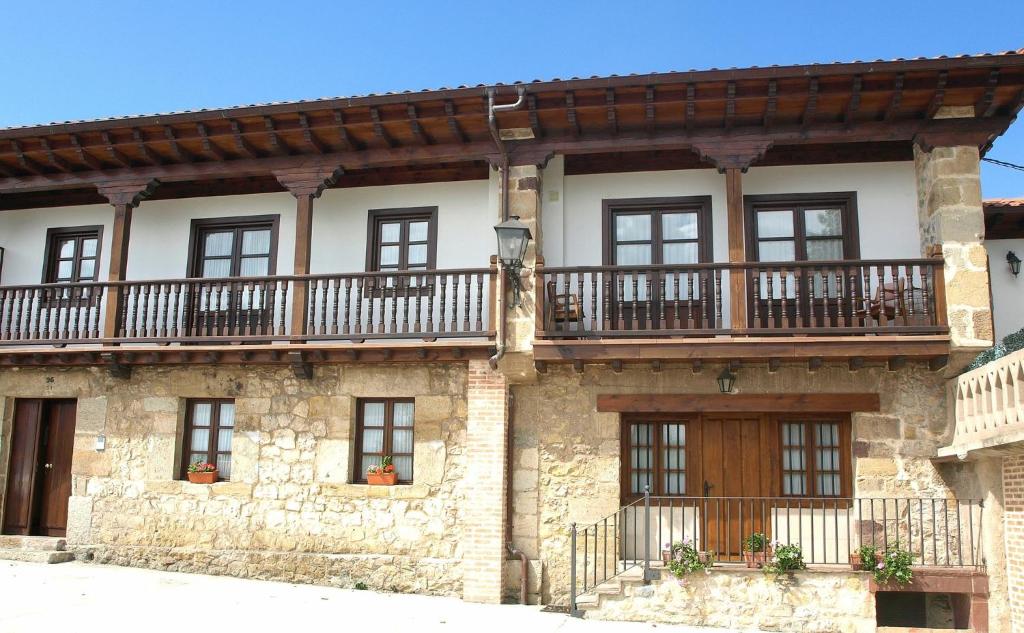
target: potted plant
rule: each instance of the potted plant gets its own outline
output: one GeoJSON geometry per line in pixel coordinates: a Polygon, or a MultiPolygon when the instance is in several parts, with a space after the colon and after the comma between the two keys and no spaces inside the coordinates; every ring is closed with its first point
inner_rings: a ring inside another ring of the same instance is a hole
{"type": "Polygon", "coordinates": [[[779,576],[801,570],[806,569],[806,565],[802,558],[802,550],[799,545],[774,543],[774,552],[770,559],[764,565],[763,570],[765,574],[779,576]]]}
{"type": "Polygon", "coordinates": [[[671,546],[668,568],[672,574],[681,579],[687,574],[700,571],[709,573],[715,559],[712,552],[698,552],[693,541],[688,537],[681,542],[677,542],[671,546]]]}
{"type": "MultiPolygon", "coordinates": [[[[667,568],[673,560],[678,558],[680,552],[688,545],[692,547],[692,540],[688,537],[681,542],[672,543],[666,542],[661,550],[662,562],[667,568]]],[[[712,550],[707,551],[698,551],[697,555],[700,561],[708,567],[712,567],[717,559],[717,553],[712,550]]]]}
{"type": "Polygon", "coordinates": [[[393,464],[391,456],[384,456],[379,464],[370,466],[367,471],[367,483],[371,485],[384,485],[391,486],[396,484],[397,480],[397,473],[393,464]]]}
{"type": "Polygon", "coordinates": [[[899,548],[890,548],[882,555],[880,560],[872,571],[875,582],[879,585],[885,585],[891,583],[901,586],[910,583],[913,577],[911,567],[914,555],[907,551],[899,548]]]}
{"type": "Polygon", "coordinates": [[[882,561],[882,553],[878,552],[874,546],[867,545],[863,545],[850,555],[850,560],[851,568],[855,571],[874,571],[878,563],[882,561]]]}
{"type": "Polygon", "coordinates": [[[215,464],[199,462],[189,464],[187,468],[187,473],[188,479],[191,483],[204,484],[212,484],[216,482],[218,478],[218,472],[215,464]]]}
{"type": "Polygon", "coordinates": [[[743,540],[742,545],[744,560],[748,568],[759,568],[763,567],[768,557],[772,552],[772,548],[767,539],[765,533],[754,533],[743,540]]]}

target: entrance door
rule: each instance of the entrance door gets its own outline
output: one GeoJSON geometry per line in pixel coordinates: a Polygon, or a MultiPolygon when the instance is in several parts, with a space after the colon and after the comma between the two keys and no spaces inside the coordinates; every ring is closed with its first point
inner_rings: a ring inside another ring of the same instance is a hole
{"type": "Polygon", "coordinates": [[[769,458],[763,449],[767,444],[761,434],[767,432],[762,416],[720,415],[704,415],[699,423],[700,431],[701,494],[706,498],[702,504],[701,521],[706,549],[718,552],[722,560],[738,560],[741,556],[741,543],[744,538],[755,532],[767,532],[770,524],[770,508],[761,502],[748,497],[765,497],[771,495],[771,474],[769,458]]]}
{"type": "Polygon", "coordinates": [[[20,400],[16,401],[12,441],[12,448],[3,529],[4,534],[64,536],[66,532],[68,502],[71,491],[71,463],[74,437],[76,400],[20,400]]]}

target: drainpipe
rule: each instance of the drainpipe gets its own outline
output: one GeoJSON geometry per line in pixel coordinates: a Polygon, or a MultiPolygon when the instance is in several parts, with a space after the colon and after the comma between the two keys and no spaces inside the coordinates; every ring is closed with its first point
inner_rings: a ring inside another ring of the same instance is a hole
{"type": "MultiPolygon", "coordinates": [[[[499,105],[495,104],[495,88],[487,88],[488,104],[488,127],[500,155],[499,171],[501,194],[499,198],[499,216],[503,222],[508,219],[509,196],[508,190],[509,180],[509,162],[508,153],[497,126],[496,113],[518,110],[525,103],[525,86],[517,86],[518,99],[515,103],[499,105]]],[[[505,289],[502,265],[499,260],[499,272],[498,295],[495,308],[498,312],[496,337],[498,342],[496,352],[488,361],[492,369],[496,369],[498,361],[504,356],[506,350],[505,339],[506,334],[504,300],[505,289]]]]}

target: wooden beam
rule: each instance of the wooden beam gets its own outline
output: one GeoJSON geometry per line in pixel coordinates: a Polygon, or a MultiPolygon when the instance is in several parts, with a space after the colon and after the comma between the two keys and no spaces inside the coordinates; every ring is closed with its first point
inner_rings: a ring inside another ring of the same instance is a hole
{"type": "Polygon", "coordinates": [[[70,141],[76,153],[78,160],[87,167],[94,170],[100,170],[104,168],[101,162],[90,154],[85,151],[77,135],[72,134],[70,137],[70,141]]]}
{"type": "Polygon", "coordinates": [[[350,134],[345,124],[344,116],[342,110],[333,110],[334,123],[339,136],[340,141],[343,148],[349,151],[355,151],[361,148],[350,134]]]}
{"type": "Polygon", "coordinates": [[[412,104],[407,104],[407,116],[409,121],[410,129],[414,137],[421,143],[427,145],[433,144],[433,140],[424,132],[423,128],[418,119],[418,115],[416,107],[412,104]]]}
{"type": "Polygon", "coordinates": [[[237,120],[231,119],[230,124],[232,135],[236,150],[242,156],[246,158],[257,158],[258,154],[251,144],[244,137],[242,128],[237,120]]]}
{"type": "Polygon", "coordinates": [[[396,142],[394,140],[387,132],[383,125],[382,119],[378,108],[372,107],[370,111],[371,118],[373,122],[373,127],[374,135],[384,141],[387,146],[392,148],[396,146],[396,142]]]}
{"type": "Polygon", "coordinates": [[[291,154],[291,150],[283,141],[277,132],[273,118],[264,115],[263,120],[265,130],[268,134],[271,155],[276,156],[283,156],[291,154]]]}
{"type": "Polygon", "coordinates": [[[777,358],[768,358],[768,369],[769,373],[776,373],[779,369],[781,365],[781,360],[777,358]]]}
{"type": "MultiPolygon", "coordinates": [[[[454,104],[451,100],[444,101],[444,108],[446,116],[448,128],[455,140],[460,143],[465,143],[469,140],[459,123],[457,119],[456,108],[454,104]]],[[[536,128],[534,132],[538,137],[536,128]]]]}
{"type": "Polygon", "coordinates": [[[145,137],[139,129],[133,127],[132,132],[133,139],[140,154],[151,166],[159,166],[164,164],[163,158],[158,155],[147,145],[145,137]]]}
{"type": "Polygon", "coordinates": [[[575,101],[575,95],[573,91],[567,91],[565,96],[566,114],[569,127],[569,132],[572,137],[577,137],[581,134],[580,125],[577,116],[575,101]]]}
{"type": "Polygon", "coordinates": [[[611,367],[614,373],[621,373],[623,368],[623,364],[621,360],[617,359],[611,362],[611,367]]]}
{"type": "Polygon", "coordinates": [[[313,378],[313,369],[311,364],[305,360],[303,353],[300,351],[289,351],[287,354],[288,360],[296,377],[305,380],[309,380],[313,378]]]}
{"type": "Polygon", "coordinates": [[[547,373],[548,367],[546,361],[536,361],[534,364],[536,372],[542,374],[547,373]]]}
{"type": "Polygon", "coordinates": [[[226,160],[226,155],[222,150],[209,139],[208,131],[206,125],[202,123],[197,123],[196,128],[199,135],[203,151],[216,160],[226,160]]]}
{"type": "Polygon", "coordinates": [[[817,108],[818,96],[818,77],[811,77],[809,83],[807,96],[801,122],[802,126],[806,128],[813,122],[817,108]]]}
{"type": "Polygon", "coordinates": [[[938,75],[936,82],[936,86],[931,99],[925,113],[925,119],[933,119],[938,110],[942,107],[944,101],[947,81],[948,79],[948,71],[941,71],[938,75]]]}
{"type": "Polygon", "coordinates": [[[29,172],[36,175],[42,175],[45,170],[39,163],[25,154],[20,143],[15,140],[11,140],[10,144],[15,154],[19,166],[29,172]]]}
{"type": "Polygon", "coordinates": [[[844,115],[844,121],[848,127],[853,124],[855,115],[859,109],[861,101],[861,91],[863,80],[860,75],[854,75],[852,82],[851,94],[846,107],[844,115]]]}
{"type": "Polygon", "coordinates": [[[691,364],[691,372],[694,374],[700,374],[703,369],[703,361],[700,359],[695,359],[691,364]]]}
{"type": "Polygon", "coordinates": [[[651,363],[651,371],[655,373],[660,373],[662,370],[662,362],[659,360],[652,360],[651,363]]]}
{"type": "Polygon", "coordinates": [[[42,148],[50,165],[51,165],[59,171],[63,171],[68,172],[73,171],[72,166],[65,160],[54,152],[48,141],[44,136],[39,139],[42,148]]]}
{"type": "MultiPolygon", "coordinates": [[[[729,262],[742,262],[746,260],[745,251],[745,213],[743,201],[741,169],[729,168],[725,172],[726,181],[729,262]]],[[[747,327],[747,309],[746,276],[740,270],[732,270],[729,276],[730,300],[730,321],[732,329],[742,329],[747,327]]]]}
{"type": "Polygon", "coordinates": [[[123,167],[131,167],[132,164],[125,154],[118,150],[112,141],[110,133],[105,131],[101,133],[101,138],[108,156],[114,162],[123,167]]]}
{"type": "Polygon", "coordinates": [[[581,374],[584,372],[584,364],[582,360],[578,360],[573,362],[573,367],[575,372],[581,374]]]}
{"type": "Polygon", "coordinates": [[[653,133],[655,128],[655,116],[656,112],[655,103],[655,90],[653,86],[647,86],[645,89],[645,98],[644,102],[645,110],[645,121],[644,125],[647,132],[649,134],[653,133]]]}
{"type": "Polygon", "coordinates": [[[892,356],[888,361],[887,365],[888,371],[893,372],[897,371],[902,368],[905,367],[907,360],[906,356],[900,355],[892,356]]]}
{"type": "Polygon", "coordinates": [[[613,135],[618,133],[618,128],[616,111],[615,106],[615,92],[614,88],[608,88],[606,91],[607,118],[609,133],[613,134],[613,135]]]}
{"type": "Polygon", "coordinates": [[[941,371],[948,365],[949,357],[948,355],[940,355],[942,356],[937,356],[928,361],[928,365],[930,370],[934,372],[941,371]]]}
{"type": "Polygon", "coordinates": [[[732,128],[734,122],[736,109],[736,81],[731,81],[727,83],[726,102],[725,114],[723,124],[724,128],[728,130],[732,128]]]}
{"type": "Polygon", "coordinates": [[[762,124],[766,131],[770,129],[777,110],[777,83],[774,79],[769,81],[768,90],[768,97],[766,102],[765,111],[762,120],[762,124]]]}
{"type": "Polygon", "coordinates": [[[170,126],[163,126],[163,133],[165,138],[168,142],[172,155],[178,162],[189,163],[195,160],[192,155],[179,145],[176,133],[170,126]]]}
{"type": "Polygon", "coordinates": [[[884,121],[892,121],[898,115],[903,93],[904,81],[905,78],[904,73],[900,73],[896,76],[892,96],[884,114],[884,121]]]}
{"type": "Polygon", "coordinates": [[[864,364],[864,358],[859,356],[854,356],[849,359],[849,371],[854,372],[858,371],[859,369],[863,368],[864,364]]]}
{"type": "Polygon", "coordinates": [[[302,129],[303,138],[307,145],[313,149],[316,153],[323,154],[329,152],[330,148],[326,147],[316,136],[310,128],[307,117],[303,112],[298,115],[299,122],[302,129]]]}
{"type": "Polygon", "coordinates": [[[728,413],[829,413],[876,412],[880,410],[880,398],[878,393],[793,394],[786,393],[769,394],[651,394],[597,395],[597,412],[637,413],[697,413],[701,412],[728,413]]]}
{"type": "Polygon", "coordinates": [[[986,89],[982,96],[974,106],[975,116],[985,118],[991,117],[995,112],[997,108],[997,104],[994,99],[995,94],[999,81],[1000,71],[998,68],[990,71],[986,89]]]}
{"type": "Polygon", "coordinates": [[[819,369],[824,365],[824,360],[821,356],[809,358],[807,363],[808,371],[813,373],[819,369]]]}

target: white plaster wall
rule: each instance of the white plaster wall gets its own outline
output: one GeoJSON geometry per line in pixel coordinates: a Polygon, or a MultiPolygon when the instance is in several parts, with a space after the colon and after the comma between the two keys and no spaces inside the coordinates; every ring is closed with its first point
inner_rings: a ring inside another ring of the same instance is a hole
{"type": "Polygon", "coordinates": [[[1007,252],[1012,250],[1024,260],[1024,239],[1007,239],[1005,240],[989,240],[984,243],[988,252],[995,333],[997,341],[1021,329],[1024,325],[1024,274],[1014,278],[1005,259],[1007,252]]]}
{"type": "Polygon", "coordinates": [[[99,264],[99,279],[105,279],[109,265],[110,242],[112,233],[113,209],[110,205],[101,204],[70,207],[0,211],[0,246],[5,249],[3,267],[0,284],[5,285],[38,284],[42,278],[47,229],[52,228],[94,225],[104,225],[99,264]]]}

